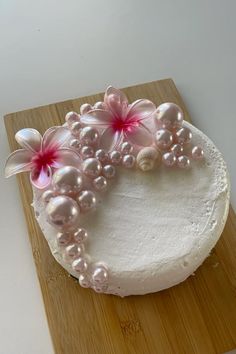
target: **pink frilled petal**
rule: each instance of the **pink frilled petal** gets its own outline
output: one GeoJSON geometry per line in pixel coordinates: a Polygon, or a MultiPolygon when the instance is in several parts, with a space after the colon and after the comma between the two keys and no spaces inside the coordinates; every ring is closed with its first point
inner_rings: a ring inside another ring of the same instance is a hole
{"type": "Polygon", "coordinates": [[[109,86],[105,92],[104,101],[107,107],[112,113],[114,117],[119,118],[125,118],[128,107],[128,100],[125,94],[121,91],[111,86],[109,86]]]}
{"type": "Polygon", "coordinates": [[[86,114],[80,117],[80,121],[84,124],[92,126],[107,126],[112,123],[112,121],[113,117],[112,117],[111,113],[105,110],[99,109],[95,109],[90,111],[86,114]]]}
{"type": "Polygon", "coordinates": [[[31,128],[25,128],[27,129],[22,129],[15,134],[15,138],[19,145],[27,150],[29,150],[35,152],[39,151],[41,147],[42,137],[40,133],[36,130],[31,128]]]}
{"type": "Polygon", "coordinates": [[[128,131],[125,132],[125,135],[128,141],[133,144],[141,146],[149,146],[152,144],[153,138],[151,133],[144,125],[140,124],[139,126],[135,127],[134,127],[128,131]]]}
{"type": "Polygon", "coordinates": [[[109,127],[102,133],[100,140],[100,147],[108,152],[111,151],[118,146],[121,142],[123,138],[123,133],[119,131],[114,132],[113,128],[109,127]]]}
{"type": "Polygon", "coordinates": [[[51,165],[51,167],[55,168],[59,168],[63,166],[70,166],[79,167],[79,166],[81,163],[81,159],[80,157],[75,151],[68,148],[59,148],[57,152],[57,157],[51,165]]]}
{"type": "Polygon", "coordinates": [[[43,150],[46,148],[54,148],[56,149],[64,145],[68,141],[71,136],[70,130],[68,128],[64,127],[52,127],[48,129],[43,136],[42,144],[42,148],[43,150]]]}
{"type": "Polygon", "coordinates": [[[32,185],[39,189],[43,189],[49,186],[51,182],[52,173],[51,169],[48,165],[43,167],[40,170],[34,169],[31,171],[30,178],[32,185]]]}
{"type": "Polygon", "coordinates": [[[23,172],[28,171],[32,168],[32,165],[31,160],[33,156],[33,152],[24,149],[20,149],[15,151],[8,157],[8,158],[5,165],[5,175],[7,178],[15,174],[23,172]]]}
{"type": "Polygon", "coordinates": [[[129,120],[134,120],[132,119],[139,120],[143,120],[150,117],[155,111],[156,110],[156,106],[150,101],[146,99],[139,99],[131,104],[128,109],[126,119],[129,120]]]}

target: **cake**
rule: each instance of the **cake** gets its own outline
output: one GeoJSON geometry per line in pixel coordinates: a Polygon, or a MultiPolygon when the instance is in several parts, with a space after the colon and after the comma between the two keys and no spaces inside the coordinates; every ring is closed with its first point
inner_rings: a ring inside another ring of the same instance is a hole
{"type": "Polygon", "coordinates": [[[172,103],[165,103],[156,108],[152,102],[142,99],[128,105],[127,99],[121,91],[109,87],[105,93],[104,102],[96,102],[93,107],[88,104],[82,105],[80,113],[70,112],[66,115],[66,121],[63,127],[53,127],[41,138],[38,132],[33,129],[24,129],[16,134],[16,140],[24,148],[10,155],[6,165],[6,176],[25,171],[30,171],[34,197],[32,205],[35,211],[35,216],[55,258],[71,275],[78,279],[80,286],[93,288],[95,291],[123,296],[156,292],[182,282],[200,266],[220,237],[227,218],[229,203],[229,180],[226,165],[221,154],[209,138],[185,120],[181,108],[172,103]]]}

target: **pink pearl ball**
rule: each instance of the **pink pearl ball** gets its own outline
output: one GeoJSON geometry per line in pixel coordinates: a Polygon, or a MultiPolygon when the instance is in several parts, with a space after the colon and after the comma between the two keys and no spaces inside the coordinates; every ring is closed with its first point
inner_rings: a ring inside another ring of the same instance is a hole
{"type": "Polygon", "coordinates": [[[186,127],[184,127],[180,129],[175,132],[175,138],[178,143],[184,145],[182,144],[186,144],[190,142],[192,138],[192,133],[190,129],[186,127]]]}
{"type": "Polygon", "coordinates": [[[75,138],[76,139],[73,139],[71,140],[69,145],[70,145],[71,148],[78,149],[81,147],[80,141],[79,140],[75,138]]]}
{"type": "Polygon", "coordinates": [[[88,113],[92,108],[92,106],[90,104],[86,103],[82,105],[81,104],[80,111],[81,115],[88,113]]]}
{"type": "Polygon", "coordinates": [[[126,168],[133,168],[135,164],[136,159],[135,158],[133,155],[127,154],[123,156],[122,161],[122,165],[126,168]]]}
{"type": "Polygon", "coordinates": [[[65,120],[70,127],[74,122],[78,122],[80,117],[79,116],[76,112],[70,111],[72,112],[68,112],[65,117],[65,120]]]}
{"type": "Polygon", "coordinates": [[[123,142],[120,149],[121,153],[125,155],[126,154],[131,154],[133,150],[133,146],[128,142],[124,142],[124,144],[123,142]]]}
{"type": "Polygon", "coordinates": [[[81,122],[73,122],[71,126],[70,127],[71,132],[73,136],[78,137],[79,137],[80,133],[81,130],[83,126],[81,122]]]}
{"type": "Polygon", "coordinates": [[[79,205],[82,211],[83,212],[87,212],[96,207],[96,198],[95,194],[91,191],[89,190],[85,190],[80,193],[77,199],[79,205]]]}
{"type": "Polygon", "coordinates": [[[93,271],[92,276],[92,280],[94,284],[98,285],[103,284],[108,281],[108,272],[106,268],[98,265],[93,271]]]}
{"type": "Polygon", "coordinates": [[[84,127],[80,132],[80,140],[82,144],[87,145],[93,145],[97,143],[99,138],[99,134],[97,130],[94,128],[87,126],[88,127],[84,127]]]}
{"type": "Polygon", "coordinates": [[[102,166],[100,161],[98,159],[94,158],[89,158],[85,160],[84,160],[82,165],[82,169],[84,173],[87,177],[94,178],[98,177],[100,174],[102,170],[102,166]]]}
{"type": "Polygon", "coordinates": [[[171,146],[171,152],[173,152],[176,157],[177,155],[177,157],[183,154],[183,150],[184,150],[183,146],[179,144],[173,144],[175,145],[171,146]]]}
{"type": "Polygon", "coordinates": [[[82,245],[72,244],[68,245],[65,249],[65,257],[68,258],[74,258],[79,256],[83,253],[83,249],[82,245]]]}
{"type": "Polygon", "coordinates": [[[80,154],[84,160],[85,159],[90,158],[94,156],[94,151],[92,147],[90,146],[83,146],[80,151],[80,154]]]}
{"type": "Polygon", "coordinates": [[[78,243],[80,244],[85,242],[87,240],[88,236],[88,235],[87,231],[83,228],[79,228],[73,235],[74,240],[78,243]]]}
{"type": "Polygon", "coordinates": [[[78,205],[73,199],[67,196],[56,196],[58,197],[51,198],[46,208],[47,221],[53,226],[59,230],[62,230],[74,228],[77,226],[80,212],[78,205]]]}
{"type": "Polygon", "coordinates": [[[162,161],[165,166],[170,167],[174,166],[176,163],[176,159],[177,161],[175,154],[172,152],[166,152],[162,157],[162,161]]]}
{"type": "Polygon", "coordinates": [[[172,145],[173,141],[173,136],[169,130],[163,129],[159,129],[161,130],[157,130],[155,136],[155,142],[157,147],[162,150],[166,150],[167,149],[172,145]]]}
{"type": "Polygon", "coordinates": [[[177,105],[173,103],[164,103],[159,106],[158,107],[156,113],[156,123],[157,127],[166,129],[171,130],[181,127],[183,120],[183,112],[181,108],[177,105]]]}
{"type": "Polygon", "coordinates": [[[96,109],[104,109],[105,107],[104,103],[100,101],[96,102],[93,108],[96,109]]]}
{"type": "Polygon", "coordinates": [[[204,155],[204,152],[202,148],[198,146],[194,146],[192,149],[192,158],[195,160],[199,160],[203,159],[204,155]]]}
{"type": "Polygon", "coordinates": [[[179,168],[186,169],[190,168],[191,164],[190,160],[187,156],[183,155],[181,157],[180,155],[177,159],[177,164],[179,168]]]}
{"type": "Polygon", "coordinates": [[[109,154],[110,160],[112,164],[117,165],[121,162],[122,157],[120,152],[115,150],[113,151],[109,154]]]}
{"type": "Polygon", "coordinates": [[[79,277],[79,283],[81,287],[85,288],[89,288],[90,286],[90,281],[88,276],[84,274],[81,274],[79,277]]]}
{"type": "Polygon", "coordinates": [[[47,204],[49,202],[52,197],[54,197],[54,192],[51,190],[46,190],[42,195],[42,199],[45,204],[47,204]]]}
{"type": "Polygon", "coordinates": [[[99,149],[95,152],[95,156],[101,163],[105,163],[107,162],[109,158],[108,155],[105,150],[101,149],[99,149]]]}
{"type": "Polygon", "coordinates": [[[75,259],[72,264],[72,266],[73,270],[74,270],[79,273],[83,273],[87,271],[88,267],[88,262],[82,257],[78,257],[80,258],[75,259]]]}
{"type": "Polygon", "coordinates": [[[52,187],[55,192],[55,193],[60,194],[66,195],[73,196],[77,194],[81,191],[83,184],[83,180],[81,172],[76,168],[72,166],[65,166],[60,168],[54,173],[54,174],[52,178],[52,187]]]}
{"type": "Polygon", "coordinates": [[[113,165],[107,164],[109,165],[106,165],[103,167],[102,172],[105,178],[106,177],[108,179],[110,179],[114,177],[116,172],[115,167],[113,165]]]}
{"type": "Polygon", "coordinates": [[[94,188],[98,191],[104,191],[108,188],[107,187],[108,184],[106,178],[104,176],[100,176],[98,177],[93,180],[93,184],[94,188]]]}
{"type": "Polygon", "coordinates": [[[57,242],[58,246],[64,246],[68,244],[70,242],[71,238],[71,233],[65,232],[63,233],[58,233],[57,236],[57,242]]]}

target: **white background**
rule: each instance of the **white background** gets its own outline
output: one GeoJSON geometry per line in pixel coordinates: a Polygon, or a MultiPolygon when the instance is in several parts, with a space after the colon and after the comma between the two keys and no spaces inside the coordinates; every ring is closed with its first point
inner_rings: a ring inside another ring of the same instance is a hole
{"type": "MultiPolygon", "coordinates": [[[[93,0],[0,0],[0,115],[28,108],[103,91],[108,84],[119,87],[170,77],[173,78],[190,112],[194,124],[208,135],[222,152],[228,164],[232,185],[232,204],[236,207],[236,168],[235,161],[236,141],[235,136],[236,122],[236,76],[235,72],[236,54],[236,0],[230,0],[158,0],[93,0]]],[[[53,352],[39,288],[15,178],[6,181],[1,178],[0,191],[1,200],[0,315],[0,354],[49,354],[53,352]]],[[[0,143],[1,171],[9,150],[2,118],[1,120],[0,143]]]]}

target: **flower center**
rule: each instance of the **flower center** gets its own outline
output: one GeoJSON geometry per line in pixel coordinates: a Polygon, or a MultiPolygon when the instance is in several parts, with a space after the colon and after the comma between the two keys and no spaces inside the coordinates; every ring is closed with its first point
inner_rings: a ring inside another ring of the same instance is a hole
{"type": "Polygon", "coordinates": [[[41,168],[52,165],[52,164],[57,158],[57,152],[55,149],[49,148],[51,149],[47,149],[40,151],[33,156],[32,161],[34,163],[35,167],[37,170],[41,170],[41,168]]]}
{"type": "Polygon", "coordinates": [[[120,131],[127,132],[131,132],[132,130],[140,125],[139,120],[140,119],[134,118],[133,118],[129,120],[123,120],[122,118],[118,117],[117,117],[113,120],[112,125],[112,127],[115,132],[117,131],[122,132],[120,131]]]}

